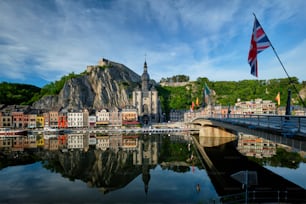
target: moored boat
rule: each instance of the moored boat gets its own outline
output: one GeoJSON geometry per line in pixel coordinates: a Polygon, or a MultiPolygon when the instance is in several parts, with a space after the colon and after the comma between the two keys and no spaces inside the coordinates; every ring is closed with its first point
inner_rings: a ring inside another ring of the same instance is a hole
{"type": "Polygon", "coordinates": [[[59,130],[57,128],[45,127],[44,128],[44,132],[56,132],[59,130]]]}
{"type": "Polygon", "coordinates": [[[63,132],[64,131],[57,128],[45,127],[44,128],[44,134],[58,134],[63,132]]]}

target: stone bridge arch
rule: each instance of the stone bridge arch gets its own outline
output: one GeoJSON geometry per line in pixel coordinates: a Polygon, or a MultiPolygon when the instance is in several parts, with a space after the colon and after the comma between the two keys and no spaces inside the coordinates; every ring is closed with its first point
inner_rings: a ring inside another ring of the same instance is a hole
{"type": "Polygon", "coordinates": [[[206,119],[198,118],[191,122],[193,128],[198,128],[199,130],[199,142],[202,147],[209,147],[218,146],[227,143],[231,141],[236,140],[238,133],[238,132],[233,129],[223,127],[222,125],[214,123],[214,121],[206,119]]]}
{"type": "Polygon", "coordinates": [[[200,136],[211,137],[231,137],[234,135],[238,135],[238,131],[233,128],[231,128],[227,127],[220,123],[216,123],[215,121],[207,119],[197,118],[191,122],[192,126],[195,128],[199,128],[199,134],[200,136]]]}

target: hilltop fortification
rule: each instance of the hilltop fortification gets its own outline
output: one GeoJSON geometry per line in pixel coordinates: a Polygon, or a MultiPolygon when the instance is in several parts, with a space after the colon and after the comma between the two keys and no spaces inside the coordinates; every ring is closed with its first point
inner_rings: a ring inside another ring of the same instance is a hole
{"type": "Polygon", "coordinates": [[[97,65],[93,65],[87,66],[86,74],[82,76],[68,80],[58,95],[50,96],[45,96],[33,104],[34,107],[40,109],[64,109],[71,110],[75,109],[92,108],[96,109],[118,107],[122,107],[130,103],[133,89],[141,83],[141,77],[123,64],[118,63],[105,59],[101,59],[97,65]]]}

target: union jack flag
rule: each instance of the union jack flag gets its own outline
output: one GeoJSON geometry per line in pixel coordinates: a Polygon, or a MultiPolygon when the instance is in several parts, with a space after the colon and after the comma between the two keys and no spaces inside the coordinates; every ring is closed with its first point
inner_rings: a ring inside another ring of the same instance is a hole
{"type": "Polygon", "coordinates": [[[251,68],[251,74],[257,77],[258,77],[258,71],[257,58],[257,54],[261,52],[267,48],[271,45],[269,40],[263,29],[258,21],[256,17],[255,18],[253,32],[251,38],[251,44],[248,57],[248,63],[250,64],[251,68]]]}

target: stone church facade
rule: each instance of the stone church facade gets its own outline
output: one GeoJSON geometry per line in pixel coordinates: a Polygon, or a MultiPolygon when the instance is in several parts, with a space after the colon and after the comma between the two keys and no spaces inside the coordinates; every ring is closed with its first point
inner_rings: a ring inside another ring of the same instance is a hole
{"type": "Polygon", "coordinates": [[[143,73],[141,77],[141,89],[140,87],[133,91],[133,106],[136,107],[138,116],[139,117],[139,121],[144,124],[149,124],[153,123],[160,122],[161,116],[161,108],[157,90],[155,88],[150,82],[150,77],[149,77],[147,65],[146,60],[144,63],[144,69],[143,73]]]}

